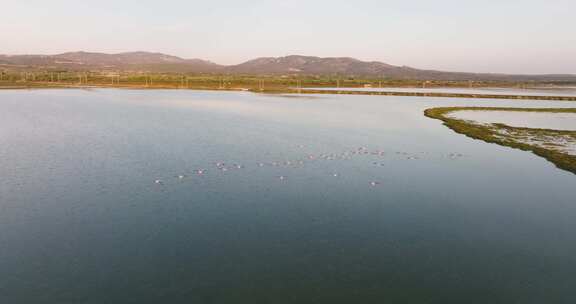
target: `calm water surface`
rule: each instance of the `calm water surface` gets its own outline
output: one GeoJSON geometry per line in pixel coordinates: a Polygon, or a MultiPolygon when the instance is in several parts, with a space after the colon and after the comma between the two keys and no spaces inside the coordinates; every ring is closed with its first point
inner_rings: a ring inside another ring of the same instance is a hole
{"type": "Polygon", "coordinates": [[[227,92],[99,90],[0,91],[0,303],[497,303],[573,303],[576,298],[576,177],[529,153],[480,142],[454,133],[437,121],[422,116],[423,109],[436,106],[491,106],[568,107],[570,103],[361,96],[303,96],[295,98],[227,92]]]}

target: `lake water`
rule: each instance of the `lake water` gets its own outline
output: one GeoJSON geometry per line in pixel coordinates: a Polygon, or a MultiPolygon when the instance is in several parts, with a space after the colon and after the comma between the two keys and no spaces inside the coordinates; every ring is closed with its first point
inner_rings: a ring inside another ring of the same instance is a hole
{"type": "Polygon", "coordinates": [[[571,103],[561,102],[324,95],[292,98],[247,93],[170,90],[97,90],[56,90],[0,91],[0,303],[411,303],[573,303],[576,296],[576,223],[575,176],[532,154],[474,140],[455,133],[422,113],[425,108],[440,106],[570,107],[571,103]]]}
{"type": "Polygon", "coordinates": [[[533,112],[496,111],[476,111],[464,110],[450,113],[449,116],[454,118],[473,121],[481,123],[500,123],[515,127],[535,128],[576,131],[576,113],[555,113],[533,112]]]}
{"type": "Polygon", "coordinates": [[[376,92],[391,92],[414,93],[441,93],[464,94],[504,95],[542,96],[576,96],[576,87],[552,87],[523,89],[519,88],[492,88],[488,87],[484,88],[452,88],[448,87],[444,88],[410,88],[400,87],[396,88],[392,87],[376,88],[312,88],[315,90],[342,91],[353,91],[376,92]]]}

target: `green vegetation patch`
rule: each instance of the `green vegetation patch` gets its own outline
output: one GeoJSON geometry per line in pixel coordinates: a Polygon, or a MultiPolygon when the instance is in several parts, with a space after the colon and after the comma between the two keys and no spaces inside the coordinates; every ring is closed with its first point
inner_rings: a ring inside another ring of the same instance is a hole
{"type": "Polygon", "coordinates": [[[466,93],[365,91],[349,90],[355,88],[384,88],[388,87],[397,88],[475,88],[490,87],[511,88],[525,88],[534,86],[563,85],[570,85],[571,83],[556,82],[550,83],[544,82],[540,83],[532,82],[526,83],[506,81],[430,80],[355,77],[340,75],[297,75],[293,74],[283,75],[220,74],[204,73],[168,73],[137,71],[73,71],[49,69],[43,71],[32,68],[21,70],[8,70],[0,67],[0,89],[53,88],[84,88],[89,87],[143,89],[184,89],[207,90],[237,90],[273,94],[338,94],[394,96],[476,98],[527,100],[543,100],[576,101],[576,96],[548,96],[485,94],[470,94],[466,93]],[[313,88],[340,88],[340,90],[317,90],[313,88]]]}
{"type": "Polygon", "coordinates": [[[489,143],[493,143],[526,151],[530,151],[537,155],[542,157],[553,163],[559,168],[576,174],[576,152],[573,147],[576,147],[576,131],[514,127],[499,123],[487,124],[450,117],[449,114],[458,111],[499,111],[522,112],[565,113],[576,113],[576,108],[509,108],[487,107],[444,107],[440,108],[433,108],[425,110],[425,116],[443,121],[445,125],[456,132],[478,140],[482,140],[489,143]]]}

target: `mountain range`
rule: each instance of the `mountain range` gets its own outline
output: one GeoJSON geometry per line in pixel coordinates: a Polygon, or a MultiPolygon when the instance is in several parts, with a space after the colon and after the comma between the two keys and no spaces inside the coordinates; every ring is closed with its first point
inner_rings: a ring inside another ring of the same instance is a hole
{"type": "Polygon", "coordinates": [[[86,52],[69,52],[55,55],[0,55],[0,70],[101,71],[116,71],[170,73],[201,73],[224,74],[279,75],[328,75],[346,77],[361,77],[395,79],[442,80],[525,81],[539,81],[576,82],[576,75],[522,75],[448,72],[431,70],[425,70],[404,66],[397,66],[375,61],[369,62],[347,57],[341,57],[323,58],[319,57],[294,55],[282,57],[269,57],[259,58],[236,65],[221,65],[201,59],[186,59],[161,53],[143,52],[133,52],[113,54],[86,52]]]}

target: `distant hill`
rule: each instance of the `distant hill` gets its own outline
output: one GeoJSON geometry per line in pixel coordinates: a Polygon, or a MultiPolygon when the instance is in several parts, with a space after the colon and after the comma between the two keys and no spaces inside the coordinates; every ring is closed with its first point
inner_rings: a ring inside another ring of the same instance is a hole
{"type": "Polygon", "coordinates": [[[292,56],[280,57],[276,58],[272,57],[259,58],[238,65],[226,67],[226,70],[233,73],[256,74],[293,74],[359,76],[379,78],[437,80],[488,80],[511,81],[527,81],[531,80],[540,81],[576,81],[576,75],[519,75],[472,73],[444,72],[440,71],[417,69],[405,66],[396,66],[380,62],[368,62],[346,57],[326,58],[307,56],[292,56]]]}
{"type": "Polygon", "coordinates": [[[272,57],[255,59],[238,65],[229,67],[228,70],[243,73],[253,73],[257,74],[266,73],[279,73],[326,74],[359,75],[377,75],[385,73],[397,73],[398,67],[378,62],[365,62],[352,58],[343,57],[341,58],[325,58],[293,55],[284,57],[274,58],[272,57]]]}
{"type": "Polygon", "coordinates": [[[18,55],[12,56],[0,55],[0,69],[19,70],[113,71],[151,72],[172,73],[214,73],[268,75],[329,75],[345,77],[362,77],[396,79],[443,80],[526,81],[553,81],[576,82],[576,75],[521,75],[466,73],[447,72],[430,70],[424,70],[403,66],[396,66],[380,62],[369,62],[347,57],[324,58],[311,56],[300,56],[296,55],[281,57],[267,57],[254,59],[238,65],[223,66],[202,59],[185,59],[178,57],[159,53],[143,52],[133,52],[113,54],[82,52],[70,52],[56,55],[18,55]]]}
{"type": "Polygon", "coordinates": [[[91,70],[108,70],[162,72],[193,72],[204,73],[217,72],[223,67],[211,62],[199,59],[185,59],[174,56],[159,53],[143,52],[132,52],[115,54],[111,54],[84,52],[69,52],[67,53],[52,55],[32,55],[0,56],[0,64],[4,63],[5,68],[19,68],[61,70],[82,71],[91,70]]]}

